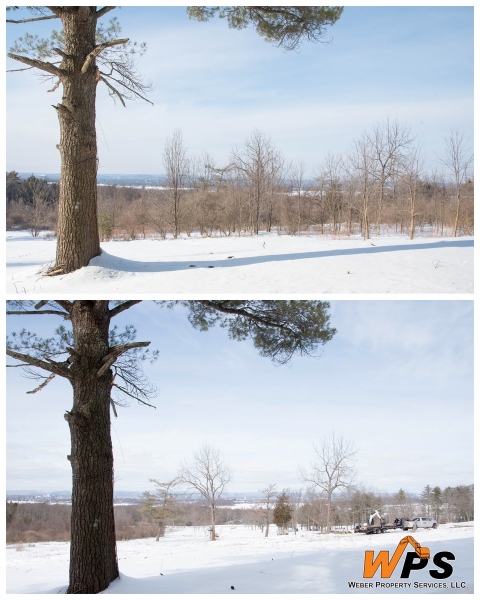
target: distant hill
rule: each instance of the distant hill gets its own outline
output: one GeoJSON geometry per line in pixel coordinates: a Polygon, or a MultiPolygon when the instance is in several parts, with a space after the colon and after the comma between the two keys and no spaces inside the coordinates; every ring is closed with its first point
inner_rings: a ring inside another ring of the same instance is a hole
{"type": "MultiPolygon", "coordinates": [[[[118,185],[132,185],[159,186],[164,180],[164,176],[159,174],[97,174],[97,182],[101,184],[118,185]]],[[[23,179],[26,179],[32,175],[38,178],[47,180],[49,182],[58,182],[61,174],[55,173],[23,172],[25,173],[18,173],[19,177],[23,179]]]]}

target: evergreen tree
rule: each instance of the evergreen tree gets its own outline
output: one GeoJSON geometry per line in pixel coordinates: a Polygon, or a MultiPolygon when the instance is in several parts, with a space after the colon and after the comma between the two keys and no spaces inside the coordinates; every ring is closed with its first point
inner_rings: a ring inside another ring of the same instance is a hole
{"type": "Polygon", "coordinates": [[[401,487],[397,493],[396,493],[394,497],[394,501],[399,507],[403,509],[406,507],[407,499],[406,493],[401,487]]]}
{"type": "Polygon", "coordinates": [[[6,173],[6,192],[7,206],[11,201],[15,201],[19,199],[20,195],[21,179],[16,171],[11,171],[6,173]]]}
{"type": "Polygon", "coordinates": [[[432,489],[430,485],[426,485],[421,494],[421,499],[424,505],[425,509],[425,515],[430,516],[433,497],[432,496],[432,489]]]}
{"type": "Polygon", "coordinates": [[[168,482],[160,482],[154,479],[149,480],[155,484],[156,489],[155,494],[147,491],[143,492],[141,501],[142,507],[140,510],[141,513],[148,516],[156,523],[158,528],[157,532],[156,541],[163,536],[167,520],[173,520],[177,514],[175,498],[171,492],[172,489],[179,484],[179,479],[176,478],[168,482]]]}
{"type": "Polygon", "coordinates": [[[443,499],[442,491],[439,486],[435,486],[432,491],[432,500],[433,518],[438,521],[440,520],[440,516],[443,499]]]}
{"type": "Polygon", "coordinates": [[[284,490],[278,495],[273,513],[273,521],[277,527],[282,529],[282,536],[285,532],[285,528],[291,520],[293,513],[293,509],[290,503],[290,499],[288,495],[286,490],[284,490]]]}

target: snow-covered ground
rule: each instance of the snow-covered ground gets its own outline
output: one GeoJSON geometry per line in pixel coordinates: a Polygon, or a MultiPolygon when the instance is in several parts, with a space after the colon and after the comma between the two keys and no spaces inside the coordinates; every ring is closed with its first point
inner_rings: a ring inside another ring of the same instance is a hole
{"type": "Polygon", "coordinates": [[[473,237],[449,238],[420,237],[410,240],[405,236],[381,236],[366,240],[355,238],[337,240],[318,236],[300,237],[264,233],[253,237],[231,237],[102,242],[102,254],[91,261],[89,266],[66,276],[48,277],[43,275],[55,257],[55,239],[33,238],[28,232],[7,232],[6,252],[7,256],[7,294],[75,293],[87,295],[91,294],[114,293],[171,295],[180,294],[272,294],[379,293],[396,294],[419,293],[473,293],[473,266],[474,246],[473,237]]]}
{"type": "MultiPolygon", "coordinates": [[[[437,530],[417,530],[413,535],[416,541],[430,550],[430,561],[424,569],[413,571],[407,579],[400,579],[405,553],[413,550],[409,545],[390,579],[381,579],[378,571],[371,580],[363,578],[365,550],[388,550],[391,556],[398,543],[407,533],[399,530],[378,535],[352,534],[325,534],[303,531],[285,536],[277,536],[275,526],[271,527],[270,536],[266,539],[260,530],[241,525],[218,526],[218,541],[210,542],[207,527],[167,528],[166,536],[156,543],[153,538],[119,542],[117,550],[121,575],[104,593],[114,594],[181,593],[195,594],[316,593],[474,593],[473,543],[474,523],[441,525],[437,530]],[[429,570],[444,571],[432,562],[438,552],[452,552],[456,559],[448,559],[454,571],[448,579],[434,579],[429,570]],[[372,589],[349,588],[349,582],[372,582],[372,589]],[[395,583],[403,585],[396,587],[384,587],[395,583]]],[[[69,543],[50,542],[19,546],[6,546],[6,573],[7,593],[64,593],[67,587],[69,543]]]]}

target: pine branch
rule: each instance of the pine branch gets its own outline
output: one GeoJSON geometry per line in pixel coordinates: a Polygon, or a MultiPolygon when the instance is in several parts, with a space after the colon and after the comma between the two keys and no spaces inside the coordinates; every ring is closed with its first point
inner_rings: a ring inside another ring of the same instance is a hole
{"type": "Polygon", "coordinates": [[[229,308],[225,305],[227,301],[220,302],[216,301],[199,300],[198,303],[220,312],[230,315],[237,316],[242,316],[268,327],[273,327],[279,329],[284,329],[291,330],[291,327],[288,326],[275,321],[271,321],[241,308],[229,308]]]}

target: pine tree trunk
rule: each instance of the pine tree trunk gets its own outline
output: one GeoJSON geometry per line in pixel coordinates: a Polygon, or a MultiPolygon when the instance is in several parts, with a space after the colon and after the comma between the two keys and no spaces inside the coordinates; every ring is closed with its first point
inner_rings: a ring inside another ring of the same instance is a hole
{"type": "Polygon", "coordinates": [[[117,562],[113,502],[113,455],[110,431],[110,411],[111,373],[110,369],[99,378],[96,373],[102,364],[102,359],[108,354],[109,326],[110,319],[107,301],[75,301],[71,317],[75,338],[74,360],[70,370],[74,395],[73,408],[64,415],[70,426],[71,440],[72,494],[70,569],[70,579],[68,593],[97,593],[105,589],[119,575],[117,562]]]}
{"type": "Polygon", "coordinates": [[[57,235],[56,263],[51,273],[68,273],[87,265],[92,258],[100,253],[97,217],[97,189],[96,185],[97,165],[97,149],[95,123],[96,77],[96,68],[94,60],[84,74],[81,70],[87,56],[95,48],[96,18],[96,7],[72,7],[72,11],[64,11],[61,16],[65,40],[65,53],[60,68],[67,73],[62,78],[63,90],[62,103],[56,106],[60,127],[60,142],[58,146],[61,156],[60,190],[57,235]]]}

